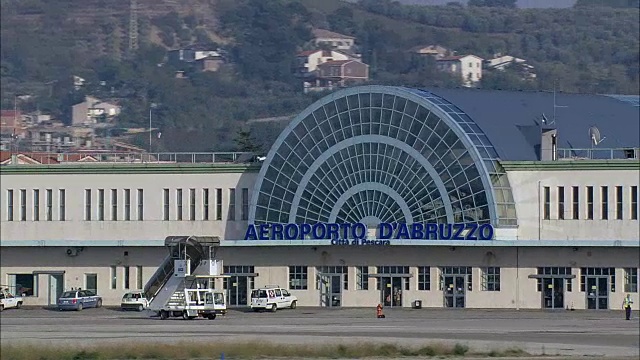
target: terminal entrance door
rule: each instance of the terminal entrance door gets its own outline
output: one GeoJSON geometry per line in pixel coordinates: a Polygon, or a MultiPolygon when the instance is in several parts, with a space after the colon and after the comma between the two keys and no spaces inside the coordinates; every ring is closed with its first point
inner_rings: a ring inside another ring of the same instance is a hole
{"type": "Polygon", "coordinates": [[[586,287],[585,291],[587,299],[587,309],[597,309],[597,310],[609,308],[608,304],[609,286],[609,276],[601,276],[599,277],[586,277],[586,287]]]}
{"type": "Polygon", "coordinates": [[[319,274],[318,278],[320,293],[321,307],[340,307],[342,303],[342,290],[343,274],[319,274]]]}
{"type": "Polygon", "coordinates": [[[342,307],[342,291],[344,289],[348,289],[348,267],[344,266],[321,266],[316,268],[317,274],[316,288],[320,293],[320,305],[323,307],[342,307]]]}
{"type": "Polygon", "coordinates": [[[64,274],[49,274],[48,278],[49,282],[48,305],[51,306],[57,306],[58,298],[62,295],[64,288],[64,274]]]}
{"type": "Polygon", "coordinates": [[[464,308],[466,305],[466,292],[472,290],[472,267],[457,266],[452,267],[441,267],[441,273],[440,282],[443,293],[444,306],[448,308],[464,308]]]}
{"type": "Polygon", "coordinates": [[[403,298],[402,292],[404,280],[406,278],[400,277],[380,277],[378,281],[380,282],[381,298],[381,304],[385,307],[401,307],[403,298]]]}
{"type": "Polygon", "coordinates": [[[550,309],[564,309],[564,284],[566,280],[563,278],[542,278],[542,287],[543,285],[542,294],[542,307],[550,309]]]}
{"type": "Polygon", "coordinates": [[[224,278],[224,288],[227,294],[227,302],[229,306],[248,306],[250,301],[249,295],[254,288],[254,281],[256,274],[254,271],[254,266],[224,266],[224,275],[228,275],[230,277],[224,278]]]}
{"type": "Polygon", "coordinates": [[[444,297],[445,307],[454,308],[465,308],[465,275],[445,275],[444,278],[444,297]]]}

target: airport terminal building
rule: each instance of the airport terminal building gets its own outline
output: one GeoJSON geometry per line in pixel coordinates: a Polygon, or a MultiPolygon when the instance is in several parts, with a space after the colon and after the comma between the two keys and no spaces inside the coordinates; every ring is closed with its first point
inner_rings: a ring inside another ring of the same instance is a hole
{"type": "Polygon", "coordinates": [[[400,87],[362,86],[339,90],[314,103],[291,121],[262,160],[240,154],[92,154],[77,162],[78,154],[5,154],[1,172],[1,255],[0,284],[26,296],[25,305],[53,305],[62,291],[75,287],[95,290],[107,305],[119,305],[123,293],[142,288],[168,254],[163,239],[175,235],[218,236],[222,241],[217,257],[223,260],[225,277],[215,285],[226,290],[230,306],[247,306],[251,289],[272,285],[283,286],[299,298],[298,306],[355,307],[411,307],[418,299],[424,308],[621,309],[622,298],[629,292],[637,305],[640,258],[639,188],[640,184],[640,120],[638,96],[590,95],[448,89],[424,90],[400,87]]]}

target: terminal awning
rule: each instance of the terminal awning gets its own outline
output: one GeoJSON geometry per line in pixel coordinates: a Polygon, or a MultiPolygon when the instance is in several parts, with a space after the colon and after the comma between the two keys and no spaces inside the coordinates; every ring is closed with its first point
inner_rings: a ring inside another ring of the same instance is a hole
{"type": "Polygon", "coordinates": [[[528,278],[536,279],[551,278],[569,279],[573,279],[576,278],[576,275],[570,274],[552,274],[554,275],[548,274],[533,274],[528,276],[528,278]]]}
{"type": "Polygon", "coordinates": [[[412,274],[397,274],[384,273],[380,274],[369,274],[369,277],[380,278],[398,277],[403,278],[411,278],[412,276],[412,274]]]}

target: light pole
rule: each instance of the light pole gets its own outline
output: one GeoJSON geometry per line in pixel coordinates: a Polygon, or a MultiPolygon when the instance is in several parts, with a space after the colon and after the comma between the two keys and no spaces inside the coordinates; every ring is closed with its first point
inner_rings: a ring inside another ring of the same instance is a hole
{"type": "Polygon", "coordinates": [[[157,105],[156,103],[152,103],[150,104],[149,113],[149,147],[148,152],[151,153],[151,149],[152,133],[152,109],[157,107],[157,105]]]}

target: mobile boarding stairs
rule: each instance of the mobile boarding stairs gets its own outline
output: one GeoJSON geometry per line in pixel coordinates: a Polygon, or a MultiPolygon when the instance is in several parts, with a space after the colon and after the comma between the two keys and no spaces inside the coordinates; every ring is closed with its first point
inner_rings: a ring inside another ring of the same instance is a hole
{"type": "Polygon", "coordinates": [[[222,261],[216,259],[216,252],[220,245],[220,239],[216,237],[182,236],[170,236],[165,239],[165,247],[169,249],[169,254],[146,284],[143,291],[149,302],[149,310],[156,312],[162,319],[181,316],[185,319],[192,319],[199,316],[215,320],[216,314],[226,314],[226,300],[223,291],[214,289],[214,279],[228,277],[222,275],[223,268],[222,261]]]}

